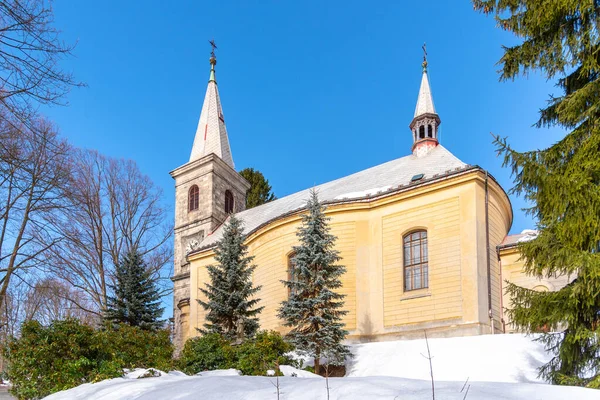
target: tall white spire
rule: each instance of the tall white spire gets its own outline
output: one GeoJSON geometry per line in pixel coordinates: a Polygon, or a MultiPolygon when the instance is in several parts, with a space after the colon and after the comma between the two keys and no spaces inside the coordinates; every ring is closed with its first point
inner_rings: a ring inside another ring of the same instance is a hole
{"type": "Polygon", "coordinates": [[[421,115],[428,114],[436,114],[430,87],[426,65],[424,65],[420,89],[415,110],[414,116],[415,118],[421,115]]]}
{"type": "Polygon", "coordinates": [[[210,60],[211,67],[208,85],[197,129],[190,158],[190,162],[201,158],[209,154],[213,153],[219,157],[226,163],[235,169],[230,147],[225,122],[219,95],[215,74],[216,58],[214,53],[215,45],[212,41],[213,49],[210,60]]]}
{"type": "Polygon", "coordinates": [[[412,122],[409,126],[413,135],[413,143],[412,150],[414,155],[421,158],[438,145],[438,140],[439,126],[441,121],[435,110],[428,78],[427,65],[427,54],[425,45],[423,46],[424,56],[422,67],[422,79],[414,115],[412,122]]]}

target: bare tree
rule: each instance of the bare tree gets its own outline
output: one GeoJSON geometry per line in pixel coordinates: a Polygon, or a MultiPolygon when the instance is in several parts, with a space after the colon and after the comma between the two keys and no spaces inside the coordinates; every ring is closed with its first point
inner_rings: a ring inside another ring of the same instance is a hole
{"type": "Polygon", "coordinates": [[[0,0],[0,104],[25,124],[31,123],[36,104],[62,104],[64,96],[72,86],[82,85],[75,81],[72,75],[60,69],[58,65],[61,59],[70,55],[74,46],[67,45],[60,40],[58,31],[53,26],[54,18],[49,0],[0,0]]]}
{"type": "Polygon", "coordinates": [[[69,172],[68,154],[70,149],[66,142],[59,139],[52,125],[41,119],[33,121],[33,129],[29,129],[8,119],[4,113],[0,112],[0,310],[3,306],[13,279],[22,280],[29,269],[39,266],[43,255],[60,240],[56,238],[41,245],[34,239],[48,230],[48,216],[63,206],[61,190],[68,180],[69,172]]]}
{"type": "Polygon", "coordinates": [[[421,355],[424,357],[429,361],[430,373],[431,381],[432,395],[432,399],[435,400],[435,390],[434,377],[432,365],[432,358],[430,351],[428,339],[426,331],[424,331],[425,340],[426,342],[427,352],[427,356],[421,355]]]}
{"type": "Polygon", "coordinates": [[[75,318],[87,324],[91,325],[97,323],[98,319],[96,315],[85,311],[75,305],[74,303],[83,304],[84,306],[91,307],[84,293],[76,289],[71,287],[65,282],[52,278],[43,278],[37,282],[30,288],[25,304],[25,316],[26,320],[35,319],[43,325],[47,325],[56,320],[62,320],[68,318],[75,318]]]}
{"type": "MultiPolygon", "coordinates": [[[[32,284],[25,280],[11,286],[6,294],[3,306],[0,310],[0,343],[4,343],[7,338],[19,335],[21,324],[27,321],[36,320],[43,325],[48,325],[55,320],[61,320],[67,318],[74,318],[91,325],[97,322],[97,317],[74,306],[70,299],[77,299],[81,302],[85,302],[84,296],[76,291],[65,283],[56,279],[48,278],[41,278],[32,284]]],[[[29,277],[33,280],[37,278],[33,274],[29,277]]]]}
{"type": "Polygon", "coordinates": [[[70,284],[73,288],[86,294],[87,304],[83,304],[77,299],[71,299],[82,310],[101,315],[106,306],[109,287],[113,282],[115,267],[124,253],[136,249],[142,256],[166,295],[170,290],[169,271],[165,271],[172,254],[169,241],[173,227],[167,221],[166,210],[161,206],[162,193],[147,176],[143,175],[133,161],[107,158],[94,151],[81,150],[73,152],[72,170],[73,174],[64,195],[70,205],[55,215],[52,235],[42,238],[43,243],[60,240],[62,245],[51,248],[47,269],[55,276],[70,284]]]}

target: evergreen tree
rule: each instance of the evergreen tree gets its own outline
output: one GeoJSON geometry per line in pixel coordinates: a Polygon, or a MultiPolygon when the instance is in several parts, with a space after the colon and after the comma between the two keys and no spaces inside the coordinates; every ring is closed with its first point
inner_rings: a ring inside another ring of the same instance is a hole
{"type": "Polygon", "coordinates": [[[541,112],[536,127],[560,127],[568,132],[564,138],[549,148],[518,153],[503,139],[496,137],[498,149],[515,176],[515,186],[511,192],[524,196],[532,205],[527,211],[535,217],[539,234],[536,239],[518,245],[525,262],[525,272],[534,277],[570,276],[574,278],[573,282],[556,292],[537,292],[509,284],[508,289],[514,307],[509,314],[511,321],[519,328],[529,332],[565,329],[563,334],[544,333],[541,339],[555,357],[541,369],[541,375],[557,383],[600,385],[600,252],[600,45],[599,38],[600,6],[598,1],[493,0],[474,2],[475,9],[494,16],[501,28],[513,33],[523,40],[521,44],[505,48],[501,62],[501,80],[511,80],[534,69],[540,71],[549,79],[556,79],[561,95],[550,97],[548,104],[541,112]]]}
{"type": "Polygon", "coordinates": [[[319,201],[317,193],[313,190],[307,203],[308,212],[301,218],[303,222],[297,233],[301,245],[294,247],[295,255],[293,259],[294,267],[289,281],[282,281],[290,291],[289,299],[281,304],[278,316],[284,320],[284,325],[292,328],[287,337],[290,342],[294,344],[299,352],[314,358],[315,372],[319,371],[320,357],[327,357],[332,364],[342,363],[349,350],[342,342],[348,333],[340,319],[348,312],[343,309],[345,296],[335,291],[342,287],[340,277],[347,271],[344,266],[336,264],[341,258],[338,251],[334,250],[336,237],[330,233],[328,222],[329,218],[324,215],[324,210],[319,201]]]}
{"type": "Polygon", "coordinates": [[[202,333],[220,333],[230,340],[241,340],[245,337],[253,337],[259,327],[258,315],[264,307],[256,307],[260,300],[253,296],[260,291],[261,286],[253,287],[251,279],[256,266],[252,264],[253,256],[247,256],[248,251],[244,241],[242,222],[232,214],[224,227],[223,236],[218,242],[215,249],[215,259],[218,264],[208,266],[210,281],[205,288],[200,289],[207,299],[206,301],[198,300],[199,304],[208,312],[202,333]]]}
{"type": "Polygon", "coordinates": [[[261,172],[252,168],[246,168],[239,172],[241,176],[245,178],[251,185],[251,186],[246,195],[246,210],[266,203],[275,200],[276,198],[268,181],[261,172]]]}
{"type": "Polygon", "coordinates": [[[159,320],[164,308],[160,307],[160,294],[153,277],[137,250],[131,250],[123,257],[121,262],[116,266],[115,275],[115,285],[108,285],[114,293],[114,297],[108,297],[107,308],[104,316],[105,320],[115,324],[122,323],[148,330],[160,329],[163,325],[163,321],[159,320]]]}

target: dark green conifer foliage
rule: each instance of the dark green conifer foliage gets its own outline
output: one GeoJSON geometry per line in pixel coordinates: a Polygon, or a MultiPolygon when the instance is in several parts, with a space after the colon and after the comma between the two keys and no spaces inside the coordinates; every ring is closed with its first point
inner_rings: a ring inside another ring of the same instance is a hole
{"type": "Polygon", "coordinates": [[[240,340],[254,336],[259,327],[258,316],[264,307],[256,307],[261,300],[253,296],[262,288],[252,286],[252,274],[256,267],[252,264],[253,256],[248,256],[247,247],[244,243],[243,227],[241,221],[232,214],[224,227],[223,236],[216,245],[215,252],[215,259],[218,264],[207,266],[210,279],[205,288],[200,289],[207,299],[206,301],[198,300],[199,304],[208,312],[202,333],[218,333],[230,340],[240,340]]]}
{"type": "Polygon", "coordinates": [[[528,275],[539,277],[565,275],[575,278],[572,283],[557,292],[536,292],[510,284],[508,288],[514,307],[509,314],[511,321],[519,328],[529,332],[555,330],[566,327],[564,335],[544,333],[541,339],[555,357],[541,369],[541,375],[557,383],[600,385],[600,257],[598,245],[600,241],[600,49],[599,37],[600,3],[596,0],[583,1],[563,0],[502,0],[482,1],[474,0],[475,10],[494,15],[500,28],[513,33],[523,41],[520,45],[503,48],[501,80],[512,80],[531,71],[540,71],[549,79],[557,79],[558,96],[550,98],[546,107],[540,111],[539,127],[560,127],[568,131],[564,138],[547,149],[519,152],[511,148],[505,139],[496,137],[496,145],[516,178],[513,193],[523,196],[533,205],[526,211],[535,217],[540,235],[534,240],[519,245],[528,275]]]}
{"type": "Polygon", "coordinates": [[[337,264],[341,259],[335,247],[336,237],[330,233],[329,218],[325,216],[324,210],[319,201],[317,193],[313,190],[307,203],[308,212],[302,217],[302,224],[296,232],[301,245],[294,247],[294,267],[291,280],[283,282],[290,292],[289,299],[282,302],[278,315],[284,321],[284,325],[292,328],[286,338],[296,347],[298,352],[314,358],[316,372],[319,372],[319,359],[326,356],[332,364],[343,363],[345,356],[349,354],[349,350],[342,342],[348,334],[341,319],[348,312],[343,309],[345,296],[336,291],[342,287],[340,277],[347,271],[344,266],[337,264]]]}
{"type": "Polygon", "coordinates": [[[159,319],[163,312],[164,308],[160,307],[160,294],[153,277],[139,253],[134,249],[125,254],[115,271],[115,285],[108,285],[115,295],[108,297],[107,307],[104,318],[115,325],[122,323],[148,330],[160,329],[164,323],[159,319]]]}
{"type": "Polygon", "coordinates": [[[252,168],[246,168],[239,172],[241,176],[245,178],[251,185],[251,186],[246,195],[246,210],[266,203],[275,200],[276,198],[268,181],[261,172],[252,168]]]}

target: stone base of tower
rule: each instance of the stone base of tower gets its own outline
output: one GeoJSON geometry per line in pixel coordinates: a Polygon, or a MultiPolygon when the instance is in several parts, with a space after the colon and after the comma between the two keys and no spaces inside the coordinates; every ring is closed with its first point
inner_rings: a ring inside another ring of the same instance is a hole
{"type": "Polygon", "coordinates": [[[171,278],[174,284],[173,313],[174,322],[173,329],[173,342],[175,349],[175,357],[179,354],[182,349],[189,334],[190,291],[190,275],[188,270],[188,272],[177,275],[171,278]]]}

